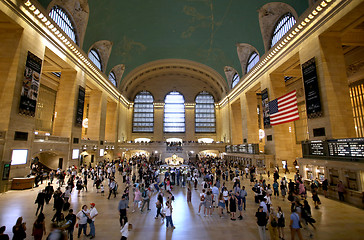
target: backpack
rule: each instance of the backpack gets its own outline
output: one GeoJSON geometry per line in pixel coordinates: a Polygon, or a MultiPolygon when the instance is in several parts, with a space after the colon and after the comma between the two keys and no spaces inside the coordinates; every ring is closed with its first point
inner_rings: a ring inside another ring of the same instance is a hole
{"type": "Polygon", "coordinates": [[[142,193],[142,197],[145,198],[146,198],[147,194],[148,193],[144,190],[142,193]]]}
{"type": "Polygon", "coordinates": [[[205,199],[205,196],[203,194],[200,199],[202,201],[206,200],[205,199]]]}
{"type": "Polygon", "coordinates": [[[204,188],[207,188],[208,187],[206,181],[204,184],[204,188]]]}

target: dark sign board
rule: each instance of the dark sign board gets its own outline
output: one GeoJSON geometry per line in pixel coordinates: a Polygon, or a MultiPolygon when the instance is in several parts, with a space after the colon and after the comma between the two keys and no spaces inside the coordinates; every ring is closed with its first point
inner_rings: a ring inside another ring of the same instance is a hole
{"type": "Polygon", "coordinates": [[[262,102],[262,106],[263,118],[264,128],[269,128],[271,127],[270,123],[269,106],[268,90],[266,89],[265,89],[261,92],[262,102]]]}
{"type": "Polygon", "coordinates": [[[359,159],[364,158],[364,138],[354,138],[350,139],[340,139],[321,141],[311,141],[302,143],[302,148],[304,157],[315,157],[333,159],[359,159]]]}
{"type": "Polygon", "coordinates": [[[10,171],[10,165],[12,164],[8,163],[3,163],[3,169],[2,180],[7,180],[9,179],[10,171]]]}
{"type": "Polygon", "coordinates": [[[305,95],[306,105],[307,117],[309,118],[313,118],[321,116],[322,112],[321,105],[319,89],[317,74],[315,60],[315,58],[313,58],[303,64],[302,65],[302,71],[304,83],[305,95]]]}
{"type": "Polygon", "coordinates": [[[332,140],[328,140],[328,151],[330,156],[345,157],[354,157],[363,158],[364,156],[364,139],[362,138],[359,138],[355,139],[344,139],[332,140]]]}
{"type": "Polygon", "coordinates": [[[42,60],[30,52],[28,52],[24,74],[19,109],[19,113],[25,115],[35,117],[36,104],[38,95],[40,76],[41,72],[42,60]]]}
{"type": "Polygon", "coordinates": [[[237,153],[254,154],[259,154],[259,144],[242,144],[240,145],[227,145],[226,148],[226,152],[231,153],[237,153]]]}
{"type": "Polygon", "coordinates": [[[79,90],[77,103],[76,116],[75,125],[78,127],[82,127],[83,117],[84,106],[85,96],[85,88],[79,86],[79,90]]]}

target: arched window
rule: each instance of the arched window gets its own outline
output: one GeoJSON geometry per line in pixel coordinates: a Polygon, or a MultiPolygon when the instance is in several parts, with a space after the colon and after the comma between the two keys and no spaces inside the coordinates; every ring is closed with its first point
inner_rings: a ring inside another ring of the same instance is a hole
{"type": "Polygon", "coordinates": [[[164,116],[164,132],[173,132],[171,133],[180,132],[185,132],[185,112],[184,99],[183,95],[178,92],[171,92],[165,97],[164,116]]]}
{"type": "Polygon", "coordinates": [[[209,93],[204,91],[197,95],[195,102],[196,102],[195,109],[195,132],[198,133],[212,133],[216,132],[215,108],[215,106],[214,97],[209,93]]]}
{"type": "Polygon", "coordinates": [[[291,13],[285,13],[287,14],[283,15],[277,23],[274,29],[274,30],[271,41],[271,47],[272,47],[288,32],[291,27],[295,25],[296,21],[294,17],[291,13]]]}
{"type": "Polygon", "coordinates": [[[133,132],[153,132],[154,128],[154,114],[153,97],[150,92],[144,91],[137,94],[134,100],[133,125],[133,132]]]}
{"type": "Polygon", "coordinates": [[[117,87],[117,84],[116,77],[113,71],[111,71],[108,78],[109,78],[110,82],[116,87],[117,87]]]}
{"type": "Polygon", "coordinates": [[[77,44],[76,37],[76,33],[75,28],[72,23],[70,19],[66,13],[63,9],[56,5],[51,9],[49,15],[53,20],[67,35],[71,40],[77,44]]]}
{"type": "Polygon", "coordinates": [[[236,73],[235,73],[232,80],[232,87],[230,88],[234,88],[239,81],[240,81],[240,78],[238,74],[236,73]]]}
{"type": "Polygon", "coordinates": [[[88,55],[89,58],[96,66],[97,67],[102,71],[101,59],[99,54],[97,50],[93,49],[91,49],[88,55]]]}
{"type": "Polygon", "coordinates": [[[259,54],[258,56],[257,52],[253,52],[250,56],[247,63],[246,73],[248,73],[256,64],[257,62],[258,64],[259,58],[259,54]]]}

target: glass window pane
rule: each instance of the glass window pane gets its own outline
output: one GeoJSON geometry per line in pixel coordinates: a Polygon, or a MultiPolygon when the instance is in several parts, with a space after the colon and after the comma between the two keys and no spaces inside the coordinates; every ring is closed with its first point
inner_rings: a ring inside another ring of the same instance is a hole
{"type": "Polygon", "coordinates": [[[195,132],[202,133],[212,133],[216,132],[216,127],[215,108],[215,104],[213,96],[209,93],[204,91],[199,94],[196,98],[195,113],[195,132]]]}
{"type": "Polygon", "coordinates": [[[240,78],[238,74],[236,72],[235,74],[232,81],[232,87],[230,88],[234,88],[236,85],[240,80],[240,78]]]}
{"type": "Polygon", "coordinates": [[[134,100],[134,104],[133,125],[133,132],[153,132],[154,130],[154,114],[153,97],[150,92],[144,91],[137,94],[134,100]]]}
{"type": "Polygon", "coordinates": [[[113,74],[115,73],[111,71],[109,75],[109,79],[112,84],[116,87],[117,87],[117,83],[115,74],[113,74]]]}
{"type": "Polygon", "coordinates": [[[172,92],[167,95],[165,99],[164,114],[164,132],[185,132],[185,114],[184,97],[178,92],[172,92]]]}
{"type": "Polygon", "coordinates": [[[258,64],[259,59],[259,55],[255,52],[253,52],[250,56],[248,60],[246,72],[247,74],[256,64],[257,62],[258,64]]]}
{"type": "Polygon", "coordinates": [[[53,7],[50,12],[49,15],[52,19],[64,32],[71,40],[77,44],[76,40],[76,36],[75,29],[70,19],[63,9],[56,5],[56,6],[53,7]]]}
{"type": "Polygon", "coordinates": [[[294,17],[291,13],[286,13],[278,22],[274,30],[271,41],[271,47],[272,47],[289,31],[291,27],[295,25],[296,21],[294,17]]]}
{"type": "Polygon", "coordinates": [[[91,49],[88,55],[89,59],[95,64],[95,66],[101,70],[102,70],[101,59],[97,51],[98,50],[92,49],[91,49]]]}

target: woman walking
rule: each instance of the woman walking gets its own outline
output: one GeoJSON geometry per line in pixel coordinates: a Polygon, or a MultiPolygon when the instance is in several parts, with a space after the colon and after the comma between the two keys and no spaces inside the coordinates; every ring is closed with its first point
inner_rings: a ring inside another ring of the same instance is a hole
{"type": "Polygon", "coordinates": [[[14,235],[13,236],[13,240],[22,240],[26,238],[26,223],[24,222],[22,217],[19,217],[16,222],[16,225],[14,225],[12,230],[14,235]]]}
{"type": "Polygon", "coordinates": [[[206,196],[205,203],[206,215],[204,216],[212,216],[212,196],[211,191],[208,190],[206,196]]]}
{"type": "Polygon", "coordinates": [[[280,206],[278,206],[277,218],[278,220],[277,219],[278,226],[278,230],[279,238],[282,240],[284,240],[284,235],[285,219],[284,214],[280,206]]]}
{"type": "Polygon", "coordinates": [[[34,240],[41,240],[44,234],[45,236],[46,234],[45,223],[44,221],[45,217],[43,213],[40,213],[37,218],[33,225],[32,234],[33,237],[34,235],[34,240]]]}
{"type": "Polygon", "coordinates": [[[191,203],[192,194],[190,186],[190,183],[187,189],[187,203],[191,203]]]}
{"type": "Polygon", "coordinates": [[[236,219],[236,213],[237,199],[233,193],[231,192],[230,194],[232,195],[229,197],[231,218],[232,221],[235,221],[236,219]]]}
{"type": "Polygon", "coordinates": [[[222,217],[223,210],[225,207],[225,201],[223,197],[223,193],[220,193],[218,199],[219,215],[221,219],[222,217]]]}

